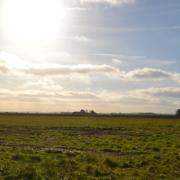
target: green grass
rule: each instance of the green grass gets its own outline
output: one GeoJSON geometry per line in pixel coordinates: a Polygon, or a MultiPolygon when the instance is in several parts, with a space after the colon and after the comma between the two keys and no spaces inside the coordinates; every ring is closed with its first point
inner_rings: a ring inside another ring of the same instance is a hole
{"type": "Polygon", "coordinates": [[[97,127],[101,128],[122,127],[132,127],[130,128],[139,127],[147,127],[149,126],[151,128],[155,127],[178,126],[180,129],[180,124],[179,119],[164,118],[150,118],[122,117],[83,117],[73,116],[75,117],[67,116],[53,116],[39,115],[41,116],[29,115],[25,116],[21,115],[11,115],[7,116],[3,115],[0,115],[0,125],[3,126],[18,126],[39,127],[97,127]]]}
{"type": "Polygon", "coordinates": [[[24,116],[12,115],[10,116],[0,116],[0,179],[57,179],[110,179],[121,179],[154,180],[159,179],[180,180],[180,120],[167,118],[128,118],[123,117],[119,118],[101,117],[85,117],[41,116],[24,116]],[[56,151],[56,149],[61,150],[63,151],[56,151]]]}

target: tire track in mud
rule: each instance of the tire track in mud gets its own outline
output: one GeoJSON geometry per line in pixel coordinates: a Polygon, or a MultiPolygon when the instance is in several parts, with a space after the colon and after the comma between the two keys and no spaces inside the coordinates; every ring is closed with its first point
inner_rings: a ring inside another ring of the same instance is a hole
{"type": "Polygon", "coordinates": [[[70,149],[62,147],[47,147],[30,144],[22,144],[8,143],[4,143],[0,142],[0,149],[5,149],[3,148],[11,149],[15,149],[15,148],[23,150],[32,150],[43,151],[49,153],[54,153],[71,154],[86,154],[103,155],[120,156],[138,156],[147,154],[147,153],[136,151],[128,151],[124,152],[122,151],[104,150],[88,150],[70,149]]]}

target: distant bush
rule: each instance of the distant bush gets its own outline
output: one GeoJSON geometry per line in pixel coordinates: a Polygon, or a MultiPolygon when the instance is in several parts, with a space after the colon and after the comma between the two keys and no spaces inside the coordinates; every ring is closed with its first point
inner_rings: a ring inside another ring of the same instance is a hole
{"type": "Polygon", "coordinates": [[[90,175],[94,174],[94,170],[93,166],[89,165],[86,167],[86,172],[89,176],[90,175]]]}
{"type": "Polygon", "coordinates": [[[34,156],[30,156],[30,161],[33,162],[41,162],[42,161],[41,157],[37,155],[32,155],[34,156]]]}
{"type": "Polygon", "coordinates": [[[176,116],[180,117],[180,110],[179,108],[176,112],[176,116]]]}
{"type": "Polygon", "coordinates": [[[161,150],[157,147],[153,147],[153,149],[152,147],[153,151],[158,152],[161,150]]]}
{"type": "Polygon", "coordinates": [[[132,168],[132,165],[130,163],[126,162],[123,163],[119,166],[122,168],[132,168]]]}
{"type": "Polygon", "coordinates": [[[119,165],[117,163],[109,159],[106,159],[104,162],[104,164],[111,168],[115,168],[119,165]]]}
{"type": "Polygon", "coordinates": [[[21,154],[14,154],[16,155],[12,156],[12,159],[18,161],[23,161],[24,160],[24,156],[21,154]]]}
{"type": "Polygon", "coordinates": [[[18,173],[17,179],[30,180],[39,180],[43,179],[41,175],[40,176],[40,172],[38,172],[35,168],[31,167],[27,167],[25,168],[20,170],[19,175],[18,173]]]}

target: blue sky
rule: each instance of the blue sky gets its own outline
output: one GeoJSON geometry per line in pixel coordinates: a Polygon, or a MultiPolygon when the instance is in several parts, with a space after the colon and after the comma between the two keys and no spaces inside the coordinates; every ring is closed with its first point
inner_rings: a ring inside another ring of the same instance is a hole
{"type": "Polygon", "coordinates": [[[19,0],[15,1],[11,0],[0,0],[1,7],[0,22],[0,93],[1,104],[1,111],[40,111],[44,112],[49,111],[74,111],[82,108],[87,109],[93,109],[100,112],[147,112],[174,113],[180,103],[180,53],[179,49],[180,41],[180,1],[176,0],[72,0],[65,1],[53,0],[37,0],[27,1],[19,0]]]}

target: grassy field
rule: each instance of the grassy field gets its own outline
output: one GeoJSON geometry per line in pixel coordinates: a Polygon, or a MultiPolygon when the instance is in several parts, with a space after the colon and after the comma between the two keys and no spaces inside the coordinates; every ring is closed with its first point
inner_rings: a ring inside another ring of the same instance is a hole
{"type": "Polygon", "coordinates": [[[130,180],[156,180],[160,179],[165,180],[180,180],[180,119],[142,118],[128,118],[92,117],[34,116],[20,116],[16,115],[6,116],[0,115],[0,179],[6,179],[11,180],[16,179],[21,180],[42,180],[46,179],[53,180],[99,179],[130,180]]]}

